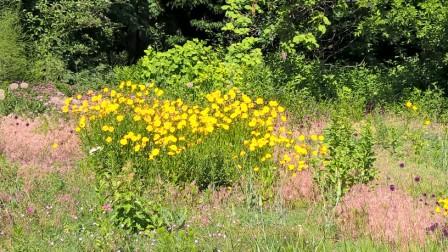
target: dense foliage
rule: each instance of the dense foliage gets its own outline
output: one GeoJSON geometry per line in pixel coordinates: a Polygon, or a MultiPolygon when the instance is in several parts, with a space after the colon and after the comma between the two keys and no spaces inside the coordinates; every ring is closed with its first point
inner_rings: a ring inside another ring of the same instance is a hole
{"type": "MultiPolygon", "coordinates": [[[[226,51],[234,50],[234,43],[244,43],[245,51],[239,51],[237,56],[241,61],[240,53],[251,59],[253,49],[261,50],[265,64],[262,75],[271,79],[263,82],[277,90],[284,88],[294,92],[304,88],[311,89],[312,96],[320,98],[335,98],[337,89],[344,85],[356,85],[361,93],[368,89],[367,98],[375,102],[393,99],[403,94],[403,90],[410,87],[426,88],[435,84],[446,89],[447,49],[448,8],[443,0],[419,1],[384,0],[366,1],[334,1],[300,0],[293,4],[285,0],[266,1],[242,0],[213,1],[207,0],[183,1],[146,1],[130,0],[94,1],[62,0],[54,1],[34,0],[7,0],[1,9],[13,9],[13,13],[2,15],[2,25],[8,25],[9,29],[2,29],[3,36],[12,38],[7,42],[15,47],[15,52],[26,57],[13,57],[21,62],[12,65],[22,65],[25,58],[32,67],[33,76],[14,75],[14,69],[8,69],[9,74],[1,79],[12,80],[24,78],[75,84],[98,83],[114,80],[110,73],[112,68],[135,63],[143,56],[152,57],[154,53],[168,52],[164,57],[183,65],[186,59],[176,60],[169,55],[178,51],[168,49],[185,45],[186,50],[191,44],[188,40],[197,39],[195,43],[204,46],[210,54],[208,60],[215,59],[210,69],[221,65],[217,71],[233,71],[227,67],[228,59],[226,51]],[[369,81],[360,87],[355,83],[364,81],[366,76],[369,81]],[[103,73],[93,78],[93,73],[103,73]],[[12,31],[17,35],[10,37],[12,31]],[[27,41],[25,46],[21,41],[27,41]]],[[[188,73],[176,84],[183,85],[197,78],[197,73],[188,73]]],[[[243,78],[244,83],[252,84],[257,81],[250,78],[243,78]]],[[[150,69],[143,75],[147,78],[152,78],[150,69]]],[[[199,65],[193,65],[194,71],[203,70],[199,65]]],[[[146,60],[146,68],[154,67],[146,60]]],[[[1,55],[2,61],[11,56],[1,55]]],[[[189,57],[180,52],[179,57],[189,57]]]]}

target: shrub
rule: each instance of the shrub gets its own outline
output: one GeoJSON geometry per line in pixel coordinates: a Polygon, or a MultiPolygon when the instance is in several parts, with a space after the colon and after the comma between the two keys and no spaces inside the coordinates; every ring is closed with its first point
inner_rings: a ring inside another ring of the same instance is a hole
{"type": "Polygon", "coordinates": [[[26,79],[27,71],[27,59],[25,55],[25,45],[22,39],[21,28],[19,22],[18,12],[8,9],[0,11],[0,80],[13,80],[26,79]]]}
{"type": "Polygon", "coordinates": [[[69,71],[65,71],[60,80],[62,83],[66,83],[73,86],[76,85],[77,90],[84,90],[93,89],[97,90],[101,88],[104,84],[109,82],[114,79],[114,75],[112,69],[109,65],[99,64],[99,65],[76,72],[69,71]]]}
{"type": "Polygon", "coordinates": [[[36,56],[36,60],[34,62],[31,70],[32,78],[36,80],[49,81],[57,81],[62,80],[67,67],[64,61],[58,56],[48,51],[44,54],[36,56]]]}
{"type": "Polygon", "coordinates": [[[285,127],[280,125],[286,121],[285,109],[275,101],[268,102],[261,98],[252,99],[234,87],[224,93],[218,90],[205,95],[204,102],[201,106],[188,103],[180,99],[169,99],[161,97],[164,91],[152,85],[137,85],[129,81],[121,83],[117,90],[105,88],[101,94],[80,96],[66,101],[63,111],[75,114],[80,118],[76,131],[80,133],[85,147],[93,161],[97,164],[99,174],[107,173],[118,174],[127,161],[131,160],[136,172],[136,176],[143,178],[148,185],[157,177],[179,184],[196,182],[202,190],[210,185],[231,185],[243,176],[253,177],[256,182],[262,184],[264,188],[270,188],[278,176],[279,171],[278,167],[282,167],[292,174],[304,169],[313,164],[312,160],[325,155],[327,147],[322,145],[323,137],[313,136],[308,140],[304,135],[295,137],[285,127]]]}
{"type": "Polygon", "coordinates": [[[76,72],[101,63],[109,63],[109,60],[116,55],[111,53],[113,44],[112,41],[113,35],[116,28],[106,15],[107,11],[111,4],[110,1],[102,0],[91,1],[69,0],[50,1],[38,0],[26,6],[24,21],[25,21],[27,34],[33,42],[33,51],[37,60],[35,66],[35,78],[46,80],[59,80],[66,69],[76,72]]]}
{"type": "Polygon", "coordinates": [[[372,106],[378,103],[384,102],[391,98],[392,92],[392,88],[389,83],[381,78],[381,71],[379,71],[374,68],[368,68],[363,65],[362,65],[347,69],[349,70],[344,69],[336,68],[337,70],[333,72],[338,84],[337,84],[336,88],[339,89],[345,86],[351,89],[354,95],[364,100],[365,104],[372,106]]]}
{"type": "Polygon", "coordinates": [[[118,82],[122,80],[129,80],[135,82],[142,82],[146,79],[142,76],[144,69],[140,60],[138,63],[130,66],[118,66],[113,69],[114,77],[117,83],[118,82]]]}
{"type": "Polygon", "coordinates": [[[280,55],[276,54],[270,56],[268,61],[269,69],[272,73],[272,79],[271,84],[274,88],[277,95],[293,102],[291,103],[304,102],[300,99],[293,100],[295,93],[307,92],[311,98],[319,101],[331,99],[338,99],[339,91],[345,87],[351,90],[352,95],[356,97],[355,101],[361,101],[355,105],[364,110],[367,104],[371,108],[376,105],[392,99],[392,86],[382,75],[381,71],[374,68],[369,68],[363,65],[344,67],[338,65],[334,65],[330,68],[324,65],[318,60],[307,60],[304,55],[297,53],[290,53],[282,52],[280,55]],[[287,97],[289,93],[291,97],[287,97]]]}
{"type": "Polygon", "coordinates": [[[408,129],[407,127],[400,127],[398,128],[389,126],[385,123],[383,118],[379,117],[375,117],[374,121],[375,131],[375,139],[377,144],[381,145],[381,147],[389,151],[393,154],[398,154],[398,156],[402,156],[404,139],[406,133],[408,129]]]}
{"type": "Polygon", "coordinates": [[[323,72],[319,60],[308,61],[305,56],[299,53],[290,53],[282,52],[279,54],[274,54],[269,57],[267,61],[272,72],[273,84],[278,91],[279,94],[283,93],[287,94],[291,92],[296,92],[305,89],[309,92],[311,96],[320,100],[325,98],[334,97],[336,93],[331,93],[332,87],[328,86],[328,82],[323,81],[323,72]]]}
{"type": "Polygon", "coordinates": [[[342,196],[355,184],[366,183],[372,180],[376,176],[376,171],[373,167],[374,157],[372,136],[369,127],[365,126],[360,135],[356,134],[352,128],[350,123],[346,118],[340,117],[333,118],[331,126],[325,131],[326,142],[329,147],[329,155],[326,165],[318,171],[317,178],[318,182],[321,188],[328,198],[338,203],[342,196]]]}
{"type": "Polygon", "coordinates": [[[102,197],[102,211],[107,214],[113,224],[126,230],[132,233],[136,233],[143,232],[147,235],[151,235],[150,231],[161,228],[167,228],[175,224],[178,228],[183,225],[185,218],[177,216],[161,206],[159,203],[148,200],[142,196],[143,184],[136,175],[131,163],[127,163],[116,177],[106,173],[100,176],[98,189],[102,197]]]}
{"type": "Polygon", "coordinates": [[[332,111],[335,115],[335,117],[342,118],[350,118],[356,120],[361,120],[364,116],[366,101],[366,97],[355,92],[350,88],[345,86],[341,86],[343,87],[337,89],[337,100],[335,105],[335,109],[332,111]]]}
{"type": "Polygon", "coordinates": [[[262,65],[262,55],[260,49],[252,49],[251,45],[256,41],[248,39],[240,43],[231,45],[226,50],[220,49],[215,49],[198,40],[187,41],[183,46],[177,46],[165,52],[159,52],[149,48],[146,52],[146,56],[142,58],[141,63],[143,69],[142,76],[146,81],[154,81],[160,84],[168,93],[177,97],[186,97],[193,100],[212,90],[221,89],[231,86],[239,87],[246,92],[246,76],[253,70],[262,65]]]}

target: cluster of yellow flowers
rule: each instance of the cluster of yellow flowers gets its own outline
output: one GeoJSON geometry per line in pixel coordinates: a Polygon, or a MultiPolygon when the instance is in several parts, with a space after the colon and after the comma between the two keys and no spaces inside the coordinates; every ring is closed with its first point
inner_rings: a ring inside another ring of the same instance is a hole
{"type": "Polygon", "coordinates": [[[406,108],[411,109],[414,111],[417,111],[418,110],[417,106],[410,101],[407,101],[405,104],[406,108]]]}
{"type": "MultiPolygon", "coordinates": [[[[408,108],[408,109],[416,112],[418,109],[418,107],[410,101],[408,101],[405,103],[405,107],[408,108]]],[[[427,118],[423,121],[423,125],[427,126],[431,124],[431,120],[427,118]]]]}
{"type": "MultiPolygon", "coordinates": [[[[79,118],[76,131],[81,133],[95,131],[95,133],[101,132],[102,144],[118,146],[123,151],[145,156],[150,160],[154,160],[165,154],[169,156],[179,155],[187,149],[202,143],[208,135],[219,132],[229,132],[233,129],[241,129],[250,132],[245,139],[240,139],[245,150],[235,154],[234,159],[242,158],[248,155],[257,156],[260,162],[277,161],[283,166],[292,171],[300,171],[308,167],[310,157],[318,157],[327,153],[327,148],[323,142],[325,137],[317,135],[293,137],[293,133],[280,125],[287,121],[285,109],[275,101],[266,101],[262,98],[252,99],[236,88],[232,88],[226,92],[215,91],[206,95],[205,104],[201,106],[188,104],[180,99],[172,100],[161,97],[165,92],[153,84],[136,84],[129,81],[121,82],[117,89],[104,88],[100,93],[94,93],[90,90],[85,96],[79,95],[75,99],[70,98],[65,101],[62,112],[76,114],[79,118]]],[[[253,169],[256,173],[260,168],[256,165],[253,169]]]]}
{"type": "Polygon", "coordinates": [[[438,213],[441,213],[446,216],[448,217],[448,198],[444,198],[446,199],[439,199],[438,201],[438,205],[435,210],[437,214],[438,213]]]}

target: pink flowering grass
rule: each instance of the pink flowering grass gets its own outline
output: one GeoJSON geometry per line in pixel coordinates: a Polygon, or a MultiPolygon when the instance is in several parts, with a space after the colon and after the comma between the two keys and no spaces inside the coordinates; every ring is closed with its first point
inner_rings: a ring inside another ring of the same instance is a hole
{"type": "MultiPolygon", "coordinates": [[[[318,189],[313,177],[312,167],[311,169],[310,167],[302,171],[297,172],[293,175],[286,173],[282,174],[281,179],[278,185],[279,196],[282,201],[288,204],[298,200],[313,201],[317,200],[319,196],[318,189]]],[[[322,135],[326,122],[323,120],[314,121],[310,120],[306,120],[298,126],[282,124],[276,127],[286,126],[293,129],[292,132],[292,138],[298,138],[302,135],[309,136],[313,134],[322,135]]],[[[282,148],[276,148],[275,151],[274,160],[278,163],[280,155],[281,157],[284,153],[292,156],[292,151],[287,151],[282,148]]]]}
{"type": "Polygon", "coordinates": [[[51,172],[64,172],[70,169],[73,165],[81,156],[80,143],[78,138],[68,123],[60,120],[52,127],[45,132],[39,129],[44,123],[42,119],[27,119],[12,115],[0,119],[0,152],[10,161],[20,164],[19,174],[28,178],[40,177],[51,172]]]}
{"type": "Polygon", "coordinates": [[[303,200],[312,201],[318,199],[318,193],[317,188],[313,179],[313,175],[310,170],[306,170],[298,173],[294,176],[286,175],[280,182],[279,190],[281,199],[287,203],[291,203],[297,200],[303,200]]]}
{"type": "Polygon", "coordinates": [[[357,185],[346,195],[341,203],[337,208],[338,219],[341,228],[344,233],[354,237],[364,234],[368,234],[374,239],[398,244],[414,242],[424,243],[430,233],[428,230],[434,223],[443,223],[441,217],[434,214],[432,206],[419,202],[397,188],[393,186],[372,189],[364,185],[357,185]]]}

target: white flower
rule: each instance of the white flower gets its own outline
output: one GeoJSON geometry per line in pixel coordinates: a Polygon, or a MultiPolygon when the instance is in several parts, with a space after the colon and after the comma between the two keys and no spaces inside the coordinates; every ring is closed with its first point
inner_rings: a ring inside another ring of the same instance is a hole
{"type": "Polygon", "coordinates": [[[95,147],[89,150],[89,154],[92,155],[96,152],[99,151],[100,151],[104,148],[102,147],[99,146],[95,147]]]}
{"type": "Polygon", "coordinates": [[[19,85],[17,83],[13,83],[9,85],[9,89],[11,90],[15,90],[19,88],[19,85]]]}
{"type": "Polygon", "coordinates": [[[20,83],[20,88],[25,89],[27,89],[29,86],[29,84],[25,82],[21,82],[23,83],[20,83]]]}

